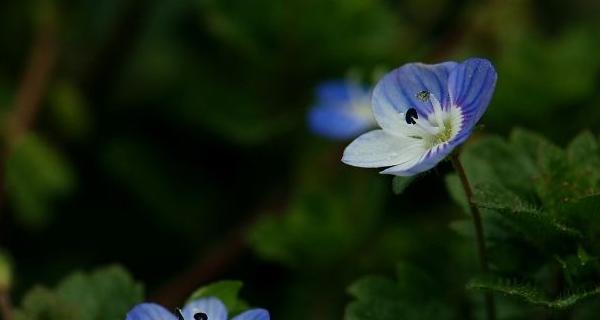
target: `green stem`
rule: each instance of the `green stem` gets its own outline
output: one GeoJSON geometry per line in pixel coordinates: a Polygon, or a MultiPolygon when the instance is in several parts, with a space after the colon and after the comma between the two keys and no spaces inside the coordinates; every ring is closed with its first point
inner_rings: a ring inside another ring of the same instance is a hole
{"type": "MultiPolygon", "coordinates": [[[[472,197],[473,195],[472,190],[464,169],[457,153],[454,153],[451,157],[452,164],[459,177],[466,195],[472,216],[476,234],[476,241],[479,257],[481,270],[485,274],[489,273],[489,268],[483,225],[480,212],[477,206],[472,201],[472,197]]],[[[492,293],[486,292],[484,295],[486,312],[488,320],[495,320],[496,318],[495,302],[492,293]]]]}

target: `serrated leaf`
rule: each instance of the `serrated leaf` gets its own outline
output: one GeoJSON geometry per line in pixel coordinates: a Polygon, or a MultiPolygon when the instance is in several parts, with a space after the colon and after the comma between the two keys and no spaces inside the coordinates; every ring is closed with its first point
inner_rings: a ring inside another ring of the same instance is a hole
{"type": "Polygon", "coordinates": [[[534,205],[523,200],[510,191],[498,185],[490,184],[481,184],[476,187],[474,192],[473,201],[478,207],[494,210],[510,221],[512,226],[524,236],[536,242],[545,241],[557,236],[565,236],[577,238],[582,238],[583,236],[580,231],[557,221],[555,217],[546,213],[534,205]]]}
{"type": "Polygon", "coordinates": [[[504,294],[518,298],[529,303],[555,309],[564,309],[570,307],[584,299],[600,294],[600,286],[590,289],[573,290],[564,293],[555,298],[550,298],[539,288],[533,285],[523,283],[516,280],[502,279],[479,278],[471,280],[467,287],[470,289],[487,290],[504,294]]]}
{"type": "Polygon", "coordinates": [[[77,272],[69,276],[59,283],[55,289],[49,289],[42,287],[36,287],[26,294],[20,307],[15,313],[15,320],[107,320],[122,319],[129,309],[143,300],[143,290],[141,285],[135,282],[123,268],[116,266],[102,268],[90,273],[77,272]]]}
{"type": "Polygon", "coordinates": [[[394,176],[394,177],[392,181],[392,187],[393,193],[397,195],[403,193],[406,188],[415,180],[415,176],[405,177],[398,176],[394,176]]]}
{"type": "Polygon", "coordinates": [[[221,300],[226,306],[230,314],[237,314],[242,312],[248,308],[248,304],[246,302],[239,298],[239,293],[243,285],[243,283],[239,281],[221,281],[219,282],[213,283],[198,289],[189,297],[188,302],[199,299],[209,297],[215,297],[221,300]]]}

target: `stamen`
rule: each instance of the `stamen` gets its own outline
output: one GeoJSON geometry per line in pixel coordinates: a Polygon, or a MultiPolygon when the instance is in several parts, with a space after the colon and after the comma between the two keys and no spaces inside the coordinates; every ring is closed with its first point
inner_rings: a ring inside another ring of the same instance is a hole
{"type": "Polygon", "coordinates": [[[418,115],[416,110],[415,108],[411,108],[407,110],[405,115],[405,119],[408,125],[409,124],[416,124],[415,118],[416,119],[418,119],[418,115]]]}
{"type": "Polygon", "coordinates": [[[194,315],[194,319],[197,320],[208,320],[208,318],[207,314],[203,313],[197,313],[194,315]]]}
{"type": "Polygon", "coordinates": [[[408,125],[409,124],[415,125],[431,135],[435,135],[439,133],[440,129],[440,128],[432,126],[427,120],[419,120],[418,114],[415,108],[411,108],[406,111],[405,118],[405,119],[408,125]]]}
{"type": "Polygon", "coordinates": [[[443,119],[443,112],[441,104],[434,94],[430,94],[430,100],[432,104],[434,111],[434,116],[438,127],[442,127],[444,126],[443,119]]]}
{"type": "Polygon", "coordinates": [[[178,308],[177,308],[175,313],[178,319],[179,320],[185,320],[184,315],[183,317],[182,310],[178,308]]]}
{"type": "Polygon", "coordinates": [[[417,126],[425,131],[431,135],[437,135],[441,130],[441,128],[439,127],[432,126],[430,122],[427,120],[418,120],[418,118],[415,122],[416,126],[417,126]]]}

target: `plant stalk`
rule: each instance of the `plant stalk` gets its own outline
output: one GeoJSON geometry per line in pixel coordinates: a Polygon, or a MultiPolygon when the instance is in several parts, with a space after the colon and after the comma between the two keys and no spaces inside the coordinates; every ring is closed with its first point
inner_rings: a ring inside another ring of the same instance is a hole
{"type": "MultiPolygon", "coordinates": [[[[476,242],[480,263],[481,271],[485,274],[489,274],[489,268],[483,225],[480,210],[472,201],[472,197],[473,195],[472,190],[464,169],[457,153],[453,153],[451,159],[454,169],[458,175],[466,195],[472,216],[476,235],[476,242]]],[[[484,295],[486,314],[488,320],[496,320],[496,312],[495,301],[492,292],[485,292],[484,295]]]]}

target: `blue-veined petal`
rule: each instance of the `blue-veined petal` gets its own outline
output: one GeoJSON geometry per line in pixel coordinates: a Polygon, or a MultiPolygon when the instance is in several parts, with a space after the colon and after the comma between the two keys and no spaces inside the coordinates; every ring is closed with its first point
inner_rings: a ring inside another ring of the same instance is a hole
{"type": "Polygon", "coordinates": [[[157,304],[151,303],[144,303],[136,305],[131,311],[127,313],[126,320],[177,320],[176,316],[163,307],[157,304]]]}
{"type": "Polygon", "coordinates": [[[232,319],[233,320],[270,320],[270,316],[267,310],[261,309],[253,309],[245,312],[239,315],[232,319]]]}
{"type": "Polygon", "coordinates": [[[433,168],[451,152],[452,152],[455,146],[459,144],[458,142],[454,142],[443,145],[434,150],[429,150],[423,154],[423,156],[417,161],[408,162],[400,165],[394,166],[380,172],[383,174],[389,174],[399,176],[412,176],[433,168]]]}
{"type": "Polygon", "coordinates": [[[194,319],[194,315],[197,313],[205,313],[208,317],[209,320],[227,320],[228,314],[226,306],[218,299],[213,297],[204,298],[190,302],[185,307],[182,311],[183,315],[186,320],[190,319],[194,319]]]}
{"type": "Polygon", "coordinates": [[[449,75],[452,70],[457,64],[454,61],[431,65],[419,63],[412,63],[406,64],[395,70],[389,73],[381,80],[378,83],[374,89],[372,99],[373,112],[378,124],[385,130],[394,133],[402,130],[400,125],[404,119],[399,113],[403,113],[410,108],[415,108],[421,116],[429,115],[434,110],[431,101],[427,100],[422,100],[417,97],[419,92],[426,91],[434,95],[440,101],[442,106],[447,106],[449,102],[447,87],[447,83],[449,75]]]}
{"type": "Polygon", "coordinates": [[[371,168],[393,166],[412,161],[423,156],[426,151],[421,140],[410,138],[403,138],[392,135],[382,130],[375,130],[364,134],[356,139],[345,149],[342,161],[347,164],[359,167],[371,168]]]}
{"type": "Polygon", "coordinates": [[[451,73],[448,82],[449,93],[452,101],[451,102],[462,110],[464,118],[464,124],[463,129],[470,130],[479,120],[484,113],[493,95],[497,79],[497,74],[491,62],[485,59],[477,58],[471,58],[458,65],[451,73]]]}

